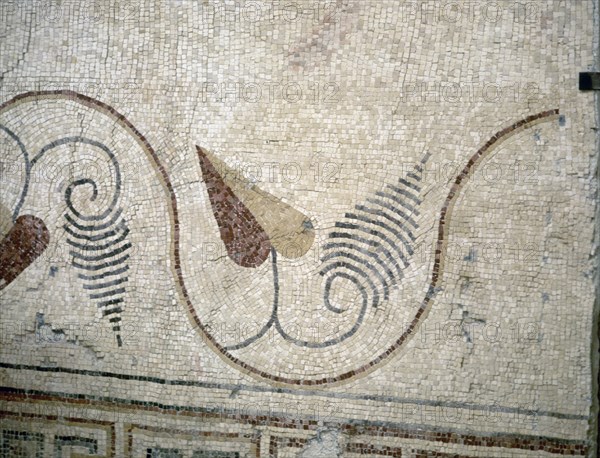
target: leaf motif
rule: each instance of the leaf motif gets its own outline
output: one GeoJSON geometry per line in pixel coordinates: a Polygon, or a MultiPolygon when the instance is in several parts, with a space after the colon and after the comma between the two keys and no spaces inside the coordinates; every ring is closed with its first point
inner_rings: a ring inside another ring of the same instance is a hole
{"type": "MultiPolygon", "coordinates": [[[[410,265],[411,257],[414,253],[415,232],[419,229],[418,219],[421,202],[421,184],[424,166],[431,155],[427,154],[405,177],[399,179],[397,184],[386,184],[382,190],[378,191],[364,203],[355,206],[354,211],[346,213],[343,220],[336,222],[334,231],[330,232],[328,242],[324,245],[323,267],[319,273],[327,279],[324,285],[330,285],[335,277],[356,279],[369,293],[371,305],[376,308],[383,300],[389,299],[389,289],[403,278],[403,271],[410,265]]],[[[326,288],[325,299],[328,304],[330,289],[326,288]]]]}
{"type": "Polygon", "coordinates": [[[78,277],[83,280],[83,288],[88,291],[89,297],[97,306],[112,325],[119,346],[123,346],[120,331],[121,314],[124,305],[129,266],[127,262],[130,256],[132,245],[129,239],[129,230],[125,219],[122,215],[122,209],[119,208],[101,220],[90,224],[86,224],[74,215],[68,213],[64,215],[66,222],[63,226],[68,235],[67,242],[71,247],[69,253],[72,258],[72,265],[81,271],[78,277]]]}
{"type": "Polygon", "coordinates": [[[241,267],[258,267],[266,260],[269,255],[271,247],[269,237],[253,215],[225,182],[201,147],[196,147],[204,179],[215,218],[219,227],[220,236],[226,247],[229,257],[241,267]]]}

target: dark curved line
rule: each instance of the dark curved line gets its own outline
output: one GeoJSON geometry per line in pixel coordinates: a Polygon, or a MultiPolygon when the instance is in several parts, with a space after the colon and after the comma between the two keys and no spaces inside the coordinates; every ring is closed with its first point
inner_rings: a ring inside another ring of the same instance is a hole
{"type": "Polygon", "coordinates": [[[117,288],[117,289],[100,293],[91,294],[90,293],[89,298],[94,300],[97,299],[101,299],[122,294],[125,294],[126,291],[125,288],[117,288]]]}
{"type": "Polygon", "coordinates": [[[361,285],[357,278],[339,271],[338,276],[346,278],[355,284],[363,296],[363,303],[356,321],[352,328],[345,333],[331,340],[322,342],[316,342],[306,341],[294,338],[287,334],[283,329],[277,317],[275,321],[276,330],[281,334],[284,339],[302,347],[311,348],[324,348],[338,344],[355,334],[360,327],[368,306],[368,299],[366,290],[363,285],[361,285]]]}
{"type": "Polygon", "coordinates": [[[380,197],[387,198],[392,200],[416,216],[419,216],[420,213],[419,213],[418,209],[412,206],[405,201],[392,194],[387,193],[382,191],[377,191],[375,194],[380,197]]]}
{"type": "Polygon", "coordinates": [[[30,179],[31,169],[31,164],[29,160],[29,156],[28,152],[20,138],[11,130],[4,125],[0,124],[0,128],[4,131],[16,142],[20,149],[24,158],[25,164],[25,183],[22,190],[12,215],[12,220],[13,224],[15,223],[21,208],[28,192],[30,179]]]}
{"type": "Polygon", "coordinates": [[[354,283],[363,295],[363,303],[356,322],[350,330],[340,336],[325,342],[317,342],[303,341],[292,337],[284,331],[277,316],[279,300],[279,283],[277,263],[277,255],[275,250],[271,247],[274,294],[272,315],[269,320],[257,334],[238,344],[221,347],[230,350],[236,350],[247,346],[264,336],[274,323],[277,330],[284,339],[297,345],[309,348],[324,348],[339,343],[353,335],[360,327],[366,311],[368,303],[368,297],[365,288],[360,283],[356,277],[339,271],[337,275],[348,279],[354,283]]]}
{"type": "Polygon", "coordinates": [[[414,184],[402,178],[401,177],[398,181],[399,183],[404,185],[405,186],[414,190],[419,193],[421,192],[421,190],[420,186],[414,184]]]}
{"type": "Polygon", "coordinates": [[[93,290],[102,289],[118,285],[124,283],[128,281],[128,277],[122,277],[108,282],[97,284],[85,284],[83,285],[83,289],[89,290],[93,290]]]}
{"type": "MultiPolygon", "coordinates": [[[[354,255],[354,254],[342,251],[337,251],[329,254],[321,259],[322,262],[326,262],[334,258],[341,257],[350,259],[365,266],[377,276],[383,287],[384,293],[384,300],[389,299],[389,286],[385,279],[377,269],[371,264],[368,261],[354,255]]],[[[320,275],[324,276],[327,272],[331,270],[330,266],[337,267],[337,264],[332,264],[326,268],[325,268],[320,271],[320,275]]]]}
{"type": "Polygon", "coordinates": [[[89,178],[83,178],[79,179],[70,182],[65,191],[65,196],[67,201],[69,202],[71,201],[72,189],[75,187],[83,185],[88,184],[92,185],[93,191],[92,197],[89,199],[94,202],[98,195],[98,190],[97,185],[95,181],[89,178]]]}
{"type": "Polygon", "coordinates": [[[339,238],[348,239],[366,244],[375,247],[376,250],[381,250],[386,258],[390,262],[395,266],[399,276],[403,276],[403,270],[397,262],[395,258],[387,248],[377,240],[372,240],[363,238],[358,235],[342,232],[333,232],[329,234],[329,238],[339,238]]]}
{"type": "Polygon", "coordinates": [[[403,189],[394,185],[387,183],[386,187],[392,190],[398,194],[406,197],[413,201],[416,205],[420,205],[422,203],[420,199],[407,189],[403,189]]]}
{"type": "Polygon", "coordinates": [[[106,218],[112,211],[116,205],[121,191],[121,176],[120,167],[114,154],[107,146],[100,142],[80,136],[66,137],[54,141],[44,146],[36,156],[32,158],[31,163],[32,168],[47,152],[56,147],[70,143],[80,143],[92,145],[104,151],[108,156],[113,166],[115,174],[115,191],[111,202],[108,208],[102,214],[87,216],[80,213],[75,209],[70,199],[73,185],[72,182],[65,192],[65,198],[69,209],[79,218],[85,221],[97,221],[106,218]]]}
{"type": "Polygon", "coordinates": [[[89,232],[102,230],[114,225],[115,221],[119,218],[122,212],[120,207],[113,215],[110,220],[104,223],[100,224],[86,225],[82,225],[75,221],[68,213],[64,215],[65,219],[73,226],[78,229],[84,231],[89,232]]]}
{"type": "Polygon", "coordinates": [[[380,209],[373,209],[369,207],[362,205],[355,205],[356,210],[369,214],[383,217],[397,226],[399,231],[406,233],[406,234],[412,242],[416,241],[414,234],[402,224],[402,222],[393,217],[389,215],[384,211],[380,209]]]}
{"type": "Polygon", "coordinates": [[[380,259],[377,253],[368,250],[352,244],[343,242],[341,243],[328,243],[324,245],[323,250],[328,250],[340,248],[345,248],[357,251],[368,256],[372,258],[382,267],[392,283],[396,281],[395,274],[392,272],[382,259],[380,259]]]}
{"type": "Polygon", "coordinates": [[[227,350],[233,351],[234,350],[238,350],[247,346],[253,343],[265,335],[271,327],[274,321],[273,315],[272,314],[269,320],[257,334],[237,344],[231,345],[224,345],[223,348],[227,350]]]}
{"type": "Polygon", "coordinates": [[[333,282],[336,278],[345,278],[344,272],[338,272],[339,275],[333,275],[328,278],[325,284],[324,298],[323,298],[326,308],[331,311],[335,313],[340,314],[344,312],[344,310],[339,308],[332,305],[329,299],[330,292],[331,290],[331,286],[333,282]]]}
{"type": "MultiPolygon", "coordinates": [[[[369,286],[373,294],[373,307],[377,307],[380,302],[379,293],[375,285],[367,273],[358,267],[354,265],[344,261],[339,261],[322,270],[325,272],[321,275],[325,275],[332,270],[336,268],[345,268],[354,272],[358,274],[365,279],[369,286]]],[[[336,272],[331,275],[337,275],[340,273],[336,272]]]]}
{"type": "Polygon", "coordinates": [[[72,230],[67,224],[63,225],[63,229],[71,236],[82,240],[95,241],[103,240],[118,234],[123,227],[121,224],[117,225],[115,229],[106,232],[101,234],[93,235],[87,235],[79,234],[72,230]]]}
{"type": "Polygon", "coordinates": [[[95,265],[87,265],[78,263],[74,261],[72,263],[73,266],[84,270],[93,271],[97,271],[108,267],[117,265],[125,261],[129,258],[129,254],[126,255],[116,260],[110,261],[111,262],[95,265]]]}
{"type": "MultiPolygon", "coordinates": [[[[409,256],[414,253],[409,241],[404,238],[396,229],[390,226],[383,222],[372,219],[365,216],[360,215],[352,213],[346,213],[345,216],[348,219],[360,221],[369,224],[380,227],[385,230],[389,232],[394,236],[400,240],[404,246],[409,256]]],[[[390,242],[394,241],[390,237],[390,242]]],[[[396,243],[393,244],[396,246],[396,243]]]]}
{"type": "Polygon", "coordinates": [[[88,256],[83,255],[73,250],[69,251],[69,255],[80,260],[89,262],[100,261],[113,257],[126,251],[132,247],[132,243],[128,242],[127,243],[117,248],[112,251],[98,255],[88,256]]]}
{"type": "MultiPolygon", "coordinates": [[[[415,220],[412,219],[411,215],[404,212],[397,207],[395,207],[388,203],[382,200],[372,198],[368,198],[365,200],[369,203],[377,205],[385,208],[391,211],[396,214],[402,218],[416,229],[419,227],[415,220]]],[[[418,216],[418,213],[415,215],[418,216]]]]}
{"type": "Polygon", "coordinates": [[[404,264],[404,268],[408,267],[408,261],[402,252],[392,241],[388,240],[386,235],[379,231],[375,229],[371,229],[361,226],[357,224],[341,222],[336,222],[335,226],[340,228],[360,231],[370,235],[373,235],[384,241],[393,248],[403,262],[404,264]]]}
{"type": "MultiPolygon", "coordinates": [[[[104,245],[98,245],[80,244],[75,242],[68,238],[66,240],[68,244],[80,250],[85,251],[100,251],[108,248],[114,245],[123,241],[127,236],[130,232],[129,228],[125,225],[121,226],[126,229],[125,230],[122,235],[117,238],[112,240],[104,245]]],[[[120,224],[117,228],[121,227],[120,224]]]]}
{"type": "Polygon", "coordinates": [[[264,336],[275,322],[276,316],[276,312],[278,308],[279,296],[278,271],[276,262],[277,260],[277,255],[275,249],[271,246],[271,255],[272,263],[271,261],[273,276],[274,290],[273,305],[270,318],[257,334],[237,344],[227,346],[223,346],[224,349],[229,350],[237,350],[245,347],[249,345],[264,336]]]}
{"type": "Polygon", "coordinates": [[[100,274],[94,275],[90,275],[78,274],[78,278],[89,281],[93,281],[105,278],[111,276],[113,276],[121,274],[129,270],[129,266],[125,264],[125,266],[119,268],[119,269],[112,271],[108,271],[100,274]]]}

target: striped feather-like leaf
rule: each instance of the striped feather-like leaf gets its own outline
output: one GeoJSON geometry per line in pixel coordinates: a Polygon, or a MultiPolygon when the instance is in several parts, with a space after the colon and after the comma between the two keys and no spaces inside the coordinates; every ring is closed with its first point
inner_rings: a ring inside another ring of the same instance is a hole
{"type": "Polygon", "coordinates": [[[421,161],[414,166],[414,170],[408,173],[395,184],[386,184],[382,190],[376,192],[362,204],[356,205],[353,211],[345,214],[343,220],[336,222],[334,231],[329,234],[329,241],[324,245],[323,266],[320,273],[324,278],[325,296],[325,304],[331,311],[342,312],[329,302],[330,287],[336,278],[343,278],[356,284],[359,290],[367,292],[370,304],[375,307],[389,298],[390,288],[403,278],[403,271],[408,267],[414,251],[415,234],[419,227],[418,221],[421,196],[423,169],[431,154],[426,154],[421,161]]]}
{"type": "Polygon", "coordinates": [[[91,224],[70,213],[64,215],[66,221],[63,227],[68,234],[67,241],[71,248],[69,253],[72,258],[72,265],[82,272],[77,275],[83,282],[83,287],[88,293],[89,297],[101,311],[103,316],[111,323],[118,345],[123,346],[120,331],[121,314],[124,306],[129,267],[128,262],[132,245],[129,239],[129,229],[125,219],[122,215],[122,209],[118,208],[103,219],[95,221],[91,224]]]}

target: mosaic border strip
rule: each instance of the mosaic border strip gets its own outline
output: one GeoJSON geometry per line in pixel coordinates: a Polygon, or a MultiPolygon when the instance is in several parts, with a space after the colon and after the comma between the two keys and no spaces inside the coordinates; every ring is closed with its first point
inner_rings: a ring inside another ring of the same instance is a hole
{"type": "Polygon", "coordinates": [[[301,396],[316,396],[334,399],[361,400],[420,405],[431,407],[461,408],[476,411],[507,413],[541,416],[569,420],[590,420],[588,415],[571,414],[551,411],[535,410],[497,405],[480,405],[471,403],[448,401],[443,401],[403,398],[369,394],[365,395],[345,393],[328,392],[317,390],[307,390],[288,388],[276,388],[269,386],[260,386],[188,380],[171,380],[163,378],[100,371],[82,370],[62,367],[36,366],[0,362],[0,368],[19,370],[29,370],[39,372],[59,373],[134,381],[174,386],[184,386],[211,389],[219,389],[238,392],[245,391],[263,393],[291,394],[301,396]]]}
{"type": "MultiPolygon", "coordinates": [[[[383,426],[364,420],[357,424],[332,421],[327,424],[351,436],[364,435],[374,437],[381,437],[425,440],[434,443],[448,443],[462,445],[541,451],[559,455],[586,456],[590,446],[588,440],[563,439],[551,437],[501,433],[479,434],[437,430],[433,428],[426,429],[422,424],[411,427],[399,425],[394,426],[388,425],[383,426]]],[[[198,407],[182,406],[171,406],[155,403],[126,399],[104,398],[82,394],[60,393],[4,387],[0,387],[0,399],[15,402],[51,401],[84,406],[113,407],[117,405],[124,410],[134,410],[175,415],[190,418],[229,420],[241,424],[256,427],[271,427],[282,428],[298,431],[303,430],[316,432],[322,426],[318,420],[272,416],[268,414],[252,415],[198,407]]]]}
{"type": "Polygon", "coordinates": [[[437,285],[442,277],[448,227],[453,206],[470,173],[492,147],[519,131],[542,121],[550,120],[559,114],[559,109],[549,110],[527,117],[496,133],[470,158],[467,164],[455,180],[442,207],[438,221],[438,235],[432,272],[428,290],[410,325],[391,347],[369,362],[358,368],[333,377],[307,380],[277,376],[260,370],[236,358],[214,339],[207,330],[197,315],[187,291],[181,268],[178,208],[174,188],[155,151],[141,132],[137,130],[127,118],[105,103],[70,90],[58,90],[54,91],[35,91],[21,94],[0,105],[0,114],[11,106],[32,99],[61,99],[74,100],[111,117],[136,139],[156,169],[169,197],[172,228],[171,255],[174,261],[172,267],[178,290],[187,305],[187,312],[206,339],[207,343],[230,364],[252,375],[258,376],[276,383],[311,386],[339,383],[359,375],[363,375],[373,370],[398,350],[416,330],[431,308],[437,285]]]}
{"type": "Polygon", "coordinates": [[[137,428],[138,429],[151,432],[163,433],[179,435],[188,435],[193,434],[196,436],[205,438],[230,439],[241,439],[245,440],[254,447],[256,458],[260,458],[261,448],[261,434],[254,434],[250,435],[236,432],[227,433],[215,431],[193,431],[170,428],[155,427],[134,423],[124,425],[124,430],[126,439],[125,444],[125,456],[131,456],[131,452],[133,449],[133,443],[134,439],[133,434],[133,430],[137,428]]]}

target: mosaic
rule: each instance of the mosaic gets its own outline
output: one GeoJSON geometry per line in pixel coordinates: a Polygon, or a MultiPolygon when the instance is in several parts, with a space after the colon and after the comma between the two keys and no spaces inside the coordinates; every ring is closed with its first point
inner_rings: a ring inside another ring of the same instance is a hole
{"type": "Polygon", "coordinates": [[[137,5],[112,1],[83,6],[76,2],[11,2],[1,6],[0,86],[0,456],[208,457],[509,457],[594,456],[597,451],[598,402],[597,209],[597,94],[577,89],[578,74],[597,65],[597,1],[563,2],[303,2],[143,2],[137,5]]]}
{"type": "MultiPolygon", "coordinates": [[[[336,230],[329,233],[319,274],[323,279],[323,303],[326,311],[344,317],[354,307],[357,311],[338,334],[323,340],[298,338],[285,330],[280,317],[279,279],[276,249],[271,245],[269,235],[218,172],[202,148],[197,150],[213,212],[229,257],[241,267],[258,267],[271,257],[274,299],[269,318],[259,331],[240,342],[224,345],[208,332],[191,300],[181,267],[180,251],[187,251],[179,245],[179,221],[176,197],[171,184],[153,149],[135,127],[114,109],[81,94],[66,92],[22,94],[0,107],[0,113],[7,112],[16,104],[27,113],[27,101],[39,112],[42,100],[65,100],[100,109],[116,122],[143,147],[157,174],[165,183],[165,200],[172,205],[168,212],[173,216],[171,229],[175,247],[171,261],[183,296],[198,327],[215,346],[217,350],[242,367],[270,379],[295,384],[319,384],[344,380],[365,371],[390,355],[411,335],[433,299],[440,276],[451,210],[462,185],[480,159],[507,136],[545,119],[558,116],[558,110],[546,111],[519,121],[497,133],[471,157],[454,181],[439,216],[434,262],[427,291],[408,327],[389,347],[375,350],[377,355],[373,360],[351,362],[359,365],[356,369],[314,380],[305,372],[303,379],[271,374],[235,357],[230,352],[254,346],[274,328],[282,339],[300,348],[320,350],[349,342],[350,350],[358,345],[352,339],[366,321],[372,319],[382,301],[390,301],[390,286],[402,279],[404,269],[408,268],[418,226],[422,174],[428,155],[395,185],[386,184],[383,191],[378,191],[366,202],[374,206],[355,205],[356,213],[345,213],[345,220],[334,223],[336,230]],[[334,298],[334,283],[339,278],[353,285],[350,304],[334,298]]],[[[122,345],[119,322],[126,291],[129,251],[132,245],[128,238],[130,230],[118,205],[121,189],[121,171],[115,154],[98,139],[80,136],[61,137],[51,141],[29,160],[29,153],[18,134],[3,124],[2,128],[14,141],[24,155],[26,178],[13,214],[15,224],[3,242],[7,259],[6,273],[3,277],[4,288],[43,252],[48,244],[49,234],[44,222],[35,216],[18,214],[27,196],[30,175],[35,165],[52,149],[72,144],[98,148],[107,156],[115,174],[114,189],[107,208],[91,214],[84,214],[73,205],[73,192],[76,187],[89,186],[93,189],[89,201],[98,199],[98,184],[91,178],[80,178],[69,183],[64,192],[65,210],[63,228],[68,235],[66,242],[71,246],[72,266],[84,272],[77,275],[83,282],[83,288],[90,291],[89,298],[112,324],[118,344],[122,345]]],[[[246,185],[248,197],[262,211],[261,218],[269,223],[283,253],[297,257],[296,245],[305,254],[314,237],[314,228],[309,219],[292,208],[246,185]],[[269,215],[282,214],[278,221],[269,215]]],[[[279,347],[283,349],[276,359],[290,367],[287,348],[279,347]]],[[[392,317],[388,313],[384,319],[396,324],[406,317],[392,317]]],[[[298,362],[306,367],[308,356],[298,362]]],[[[333,362],[333,352],[326,355],[333,362]]],[[[384,323],[380,322],[376,326],[381,330],[384,323]]],[[[226,316],[235,317],[233,310],[226,316]]]]}

